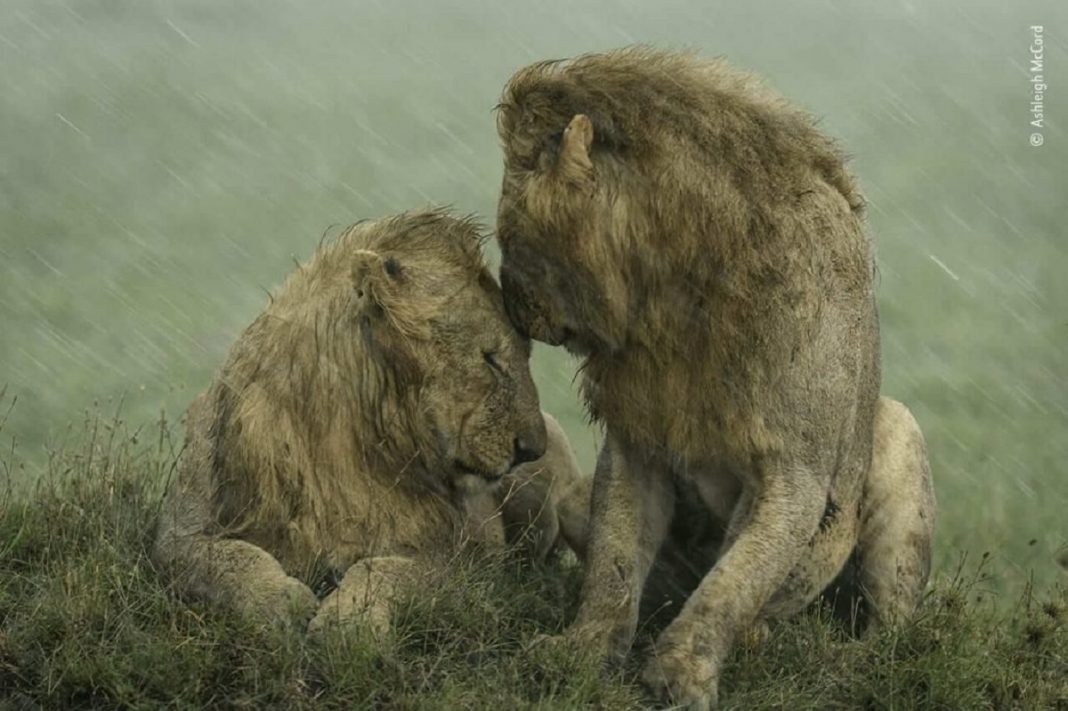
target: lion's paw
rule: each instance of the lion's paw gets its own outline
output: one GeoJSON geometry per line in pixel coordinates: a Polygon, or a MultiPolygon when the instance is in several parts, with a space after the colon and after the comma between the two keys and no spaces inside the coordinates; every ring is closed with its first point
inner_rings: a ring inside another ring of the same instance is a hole
{"type": "Polygon", "coordinates": [[[303,628],[312,618],[316,612],[319,604],[319,600],[312,590],[304,583],[294,578],[289,578],[281,594],[283,601],[283,608],[286,613],[286,619],[303,628]]]}
{"type": "Polygon", "coordinates": [[[319,605],[318,599],[309,587],[295,578],[288,577],[271,583],[262,583],[258,586],[252,586],[249,590],[250,595],[241,606],[247,613],[258,619],[266,620],[281,627],[291,627],[303,629],[313,617],[319,605]]]}
{"type": "Polygon", "coordinates": [[[388,601],[358,598],[339,587],[324,600],[309,624],[308,629],[310,635],[319,635],[328,630],[354,625],[363,627],[377,639],[381,640],[389,635],[391,628],[391,609],[388,601]]]}
{"type": "Polygon", "coordinates": [[[566,636],[561,634],[551,635],[542,633],[536,635],[529,640],[525,646],[525,651],[539,650],[537,651],[552,654],[570,655],[577,651],[573,644],[566,636]]]}
{"type": "Polygon", "coordinates": [[[665,648],[661,647],[662,651],[654,652],[646,664],[641,675],[642,682],[656,700],[673,708],[681,708],[690,711],[708,711],[716,707],[718,702],[717,677],[711,665],[685,650],[677,647],[665,648]]]}
{"type": "Polygon", "coordinates": [[[586,627],[571,627],[561,634],[553,635],[537,634],[527,645],[527,650],[536,650],[540,654],[546,654],[556,657],[574,657],[586,659],[600,665],[603,671],[607,674],[617,671],[627,652],[612,648],[604,634],[599,634],[597,630],[586,627]]]}

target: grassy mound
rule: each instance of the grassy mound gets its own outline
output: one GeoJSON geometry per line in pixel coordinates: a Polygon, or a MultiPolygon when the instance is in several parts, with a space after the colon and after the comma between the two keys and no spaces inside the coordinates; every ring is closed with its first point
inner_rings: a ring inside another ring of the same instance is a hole
{"type": "MultiPolygon", "coordinates": [[[[212,706],[351,708],[640,708],[647,703],[631,668],[606,676],[588,662],[536,640],[561,630],[573,614],[580,572],[566,561],[540,569],[523,569],[502,556],[464,557],[398,610],[395,639],[380,644],[352,628],[311,642],[299,632],[262,628],[248,621],[176,599],[147,558],[160,494],[177,456],[164,423],[152,437],[125,432],[121,422],[90,418],[76,445],[52,455],[47,474],[32,493],[5,493],[0,500],[0,708],[212,706]]],[[[721,698],[726,708],[1068,708],[1068,596],[1062,588],[1026,596],[1014,605],[997,604],[985,590],[983,563],[939,581],[911,625],[855,641],[821,609],[779,626],[759,649],[737,649],[723,672],[721,698]]],[[[10,455],[0,462],[8,478],[16,464],[10,455]]]]}

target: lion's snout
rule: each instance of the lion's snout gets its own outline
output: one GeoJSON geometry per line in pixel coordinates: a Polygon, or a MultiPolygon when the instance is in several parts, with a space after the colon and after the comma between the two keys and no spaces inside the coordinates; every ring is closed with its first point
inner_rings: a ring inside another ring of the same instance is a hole
{"type": "Polygon", "coordinates": [[[513,449],[512,467],[539,459],[545,454],[547,443],[547,435],[544,421],[539,412],[536,424],[532,423],[533,426],[521,431],[515,438],[513,449]]]}
{"type": "Polygon", "coordinates": [[[514,328],[525,338],[540,341],[554,346],[561,345],[564,339],[561,329],[554,328],[547,315],[548,306],[536,298],[531,290],[515,272],[502,266],[501,275],[502,290],[506,312],[514,328]]]}

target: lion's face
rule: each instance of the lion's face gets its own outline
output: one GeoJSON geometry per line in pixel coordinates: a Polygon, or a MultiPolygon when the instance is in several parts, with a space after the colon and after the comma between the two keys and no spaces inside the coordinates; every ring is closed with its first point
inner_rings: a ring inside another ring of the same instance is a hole
{"type": "Polygon", "coordinates": [[[530,343],[516,332],[505,312],[501,291],[482,263],[477,230],[467,222],[441,217],[415,226],[395,221],[392,228],[403,232],[396,240],[382,239],[356,255],[353,271],[355,306],[366,345],[404,401],[414,403],[409,425],[420,450],[419,456],[435,469],[443,469],[454,478],[472,474],[496,480],[515,465],[541,457],[546,447],[546,432],[529,366],[530,343]]]}
{"type": "Polygon", "coordinates": [[[510,318],[521,333],[553,345],[563,345],[578,355],[615,350],[623,342],[628,306],[628,291],[620,269],[621,252],[613,233],[627,231],[625,201],[619,190],[610,186],[616,166],[608,156],[598,158],[597,177],[591,155],[592,127],[585,115],[570,120],[561,114],[538,125],[512,126],[502,120],[500,128],[505,150],[505,171],[498,211],[498,240],[502,251],[501,282],[510,318]]]}
{"type": "Polygon", "coordinates": [[[539,458],[545,451],[546,434],[535,388],[529,369],[530,344],[517,333],[508,320],[499,288],[488,275],[451,297],[447,310],[431,323],[431,340],[428,346],[429,357],[421,398],[445,459],[457,474],[473,473],[488,479],[497,479],[517,464],[539,458]]]}

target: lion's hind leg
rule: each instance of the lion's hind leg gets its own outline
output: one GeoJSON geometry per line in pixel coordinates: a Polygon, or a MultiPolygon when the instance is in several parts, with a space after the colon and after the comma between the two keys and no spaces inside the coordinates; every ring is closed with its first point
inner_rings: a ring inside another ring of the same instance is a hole
{"type": "Polygon", "coordinates": [[[363,625],[380,639],[390,633],[392,613],[400,591],[414,580],[418,571],[417,560],[398,556],[383,556],[363,559],[354,564],[348,569],[335,590],[324,599],[309,626],[309,632],[316,633],[333,626],[352,624],[363,625]]]}
{"type": "Polygon", "coordinates": [[[893,623],[911,615],[920,601],[930,573],[936,505],[924,439],[917,423],[907,408],[897,401],[881,396],[876,411],[872,465],[862,502],[860,529],[853,571],[869,615],[869,623],[893,623]]]}

